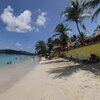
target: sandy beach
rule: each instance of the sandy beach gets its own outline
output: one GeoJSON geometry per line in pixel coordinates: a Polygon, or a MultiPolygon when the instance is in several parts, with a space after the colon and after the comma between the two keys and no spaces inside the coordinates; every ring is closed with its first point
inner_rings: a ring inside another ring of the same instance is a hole
{"type": "MultiPolygon", "coordinates": [[[[100,67],[99,69],[100,63],[88,65],[84,65],[69,61],[66,59],[58,58],[56,59],[48,60],[42,59],[42,61],[40,61],[39,65],[35,66],[35,68],[31,69],[26,75],[25,73],[21,79],[17,81],[7,89],[4,91],[0,90],[0,100],[100,100],[100,67]]],[[[24,64],[26,63],[21,64],[21,66],[33,66],[31,61],[30,63],[24,64]]],[[[3,80],[3,77],[2,78],[3,80]]]]}

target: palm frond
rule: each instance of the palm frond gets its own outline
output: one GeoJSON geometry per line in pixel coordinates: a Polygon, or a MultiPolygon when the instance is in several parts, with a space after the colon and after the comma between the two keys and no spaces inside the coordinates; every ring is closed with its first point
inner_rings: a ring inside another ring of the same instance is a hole
{"type": "Polygon", "coordinates": [[[52,37],[52,38],[61,34],[59,32],[58,34],[54,34],[52,37]]]}
{"type": "Polygon", "coordinates": [[[92,20],[92,21],[98,16],[100,12],[100,8],[99,7],[93,15],[92,20]]]}
{"type": "Polygon", "coordinates": [[[68,28],[66,30],[67,34],[68,32],[72,32],[72,29],[68,28]]]}
{"type": "Polygon", "coordinates": [[[84,13],[78,17],[81,19],[88,18],[92,18],[91,12],[87,12],[89,13],[84,13]]]}
{"type": "Polygon", "coordinates": [[[80,24],[83,29],[84,30],[86,31],[84,32],[88,32],[86,27],[81,21],[80,24]]]}
{"type": "Polygon", "coordinates": [[[95,8],[96,7],[100,4],[100,0],[92,0],[88,2],[87,3],[86,5],[91,8],[95,8]]]}
{"type": "Polygon", "coordinates": [[[100,31],[100,25],[98,25],[94,31],[95,32],[96,32],[100,31]]]}
{"type": "Polygon", "coordinates": [[[82,6],[84,9],[88,9],[87,1],[85,1],[83,0],[82,6]]]}

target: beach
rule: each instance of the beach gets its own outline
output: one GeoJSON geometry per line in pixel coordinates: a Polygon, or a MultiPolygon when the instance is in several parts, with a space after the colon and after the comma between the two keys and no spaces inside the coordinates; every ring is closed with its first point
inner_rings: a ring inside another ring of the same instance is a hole
{"type": "MultiPolygon", "coordinates": [[[[78,62],[69,61],[66,59],[60,58],[56,58],[51,60],[42,59],[39,64],[30,70],[23,74],[21,78],[15,82],[14,82],[13,86],[12,84],[10,84],[11,86],[7,89],[4,91],[0,89],[0,100],[100,100],[100,77],[99,72],[100,74],[100,68],[99,70],[100,63],[98,63],[90,65],[85,65],[77,63],[78,62]]],[[[30,63],[26,63],[24,62],[17,65],[18,66],[23,66],[32,67],[33,65],[32,61],[28,62],[30,63]]],[[[0,76],[1,81],[2,81],[4,76],[0,76]]],[[[12,80],[16,80],[14,77],[12,80]]],[[[20,76],[16,76],[17,78],[20,76]]],[[[20,69],[21,71],[23,70],[21,69],[20,69]]],[[[7,86],[7,83],[6,84],[7,86]]]]}
{"type": "Polygon", "coordinates": [[[36,57],[36,60],[35,58],[33,62],[33,59],[31,59],[18,63],[14,64],[10,64],[2,67],[0,69],[0,94],[4,93],[6,91],[10,88],[17,82],[23,78],[21,77],[23,77],[33,69],[38,63],[38,59],[36,57]]]}

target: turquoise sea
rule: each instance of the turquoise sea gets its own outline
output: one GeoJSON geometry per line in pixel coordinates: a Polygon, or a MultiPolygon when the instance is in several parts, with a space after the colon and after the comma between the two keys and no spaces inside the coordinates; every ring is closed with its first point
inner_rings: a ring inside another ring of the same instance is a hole
{"type": "Polygon", "coordinates": [[[0,67],[7,66],[5,65],[10,65],[10,62],[12,64],[19,63],[23,61],[28,60],[32,58],[32,56],[23,55],[9,54],[0,54],[0,67]]]}

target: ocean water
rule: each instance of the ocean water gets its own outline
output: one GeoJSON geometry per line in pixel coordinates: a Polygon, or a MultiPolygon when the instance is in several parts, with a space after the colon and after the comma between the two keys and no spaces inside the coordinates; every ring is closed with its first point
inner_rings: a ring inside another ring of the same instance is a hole
{"type": "Polygon", "coordinates": [[[10,63],[12,64],[19,63],[23,61],[28,60],[32,58],[32,56],[23,55],[9,54],[0,54],[0,67],[6,66],[11,64],[9,64],[6,63],[12,62],[10,63]]]}

